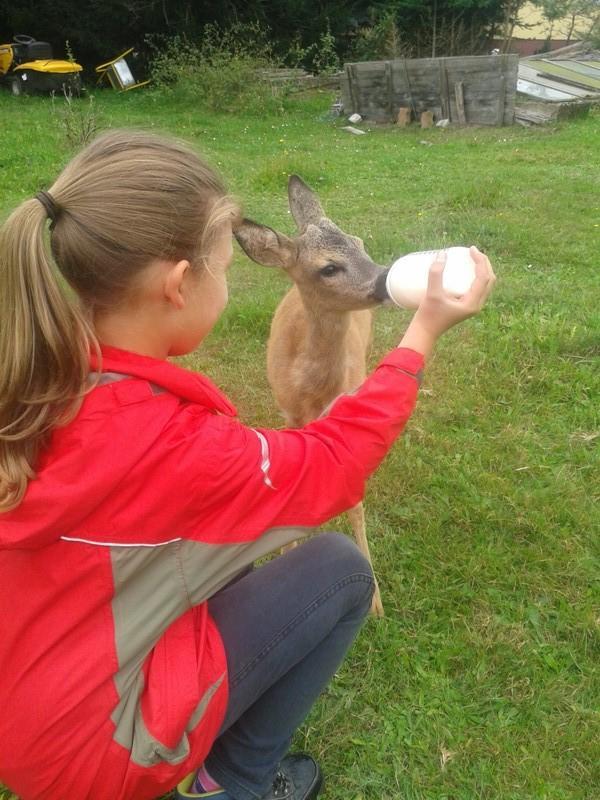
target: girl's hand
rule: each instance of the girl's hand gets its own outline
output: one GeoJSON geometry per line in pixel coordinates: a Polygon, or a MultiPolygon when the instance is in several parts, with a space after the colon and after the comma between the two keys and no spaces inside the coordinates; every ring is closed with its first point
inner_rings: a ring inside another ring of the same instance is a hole
{"type": "Polygon", "coordinates": [[[469,291],[461,297],[456,297],[443,290],[442,278],[446,255],[443,251],[430,267],[427,291],[408,328],[400,346],[409,347],[427,356],[440,336],[456,324],[478,313],[483,307],[493,288],[496,278],[488,258],[475,247],[470,247],[470,254],[475,264],[476,277],[469,291]]]}
{"type": "Polygon", "coordinates": [[[452,326],[477,313],[482,309],[493,287],[495,280],[495,276],[488,258],[475,247],[470,247],[470,254],[475,264],[475,280],[467,293],[460,297],[456,297],[444,291],[442,281],[446,258],[445,252],[441,253],[430,268],[427,292],[414,316],[437,338],[452,326]]]}

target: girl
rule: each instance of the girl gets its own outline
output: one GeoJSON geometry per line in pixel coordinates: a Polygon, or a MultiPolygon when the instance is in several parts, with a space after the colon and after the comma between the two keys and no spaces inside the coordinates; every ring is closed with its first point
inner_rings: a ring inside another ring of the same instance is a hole
{"type": "Polygon", "coordinates": [[[337,399],[327,416],[298,431],[251,430],[237,422],[233,406],[206,377],[177,367],[166,359],[192,351],[211,330],[227,302],[226,271],[232,255],[231,232],[239,213],[215,172],[180,142],[125,130],[101,135],[68,165],[50,189],[20,204],[0,231],[0,659],[0,777],[24,800],[146,800],[175,787],[177,798],[309,800],[319,794],[320,769],[307,754],[287,754],[291,737],[341,662],[370,606],[374,577],[349,538],[325,533],[252,572],[251,563],[360,501],[367,476],[376,468],[412,413],[423,361],[443,331],[481,309],[495,279],[487,258],[475,251],[477,278],[470,292],[459,300],[442,292],[442,262],[432,267],[428,292],[397,349],[387,355],[355,395],[337,399]]]}

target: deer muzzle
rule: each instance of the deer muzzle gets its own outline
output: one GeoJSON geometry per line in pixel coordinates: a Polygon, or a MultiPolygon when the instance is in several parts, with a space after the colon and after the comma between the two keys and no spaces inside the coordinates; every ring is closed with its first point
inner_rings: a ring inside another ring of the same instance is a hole
{"type": "Polygon", "coordinates": [[[371,296],[373,300],[379,303],[391,304],[393,302],[391,299],[386,286],[386,281],[389,270],[389,269],[382,269],[381,274],[377,276],[371,296]]]}

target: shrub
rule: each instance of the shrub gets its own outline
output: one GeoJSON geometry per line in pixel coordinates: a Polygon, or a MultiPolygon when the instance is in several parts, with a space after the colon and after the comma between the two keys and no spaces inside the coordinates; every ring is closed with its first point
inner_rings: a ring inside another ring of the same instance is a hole
{"type": "Polygon", "coordinates": [[[356,60],[366,60],[389,59],[413,56],[413,48],[408,41],[404,41],[398,26],[394,12],[386,12],[378,20],[374,20],[371,25],[360,28],[357,33],[353,46],[353,55],[356,60]]]}
{"type": "Polygon", "coordinates": [[[326,30],[321,33],[318,40],[305,48],[302,47],[298,38],[293,41],[285,60],[295,66],[303,66],[314,74],[328,75],[337,72],[340,68],[340,61],[335,46],[335,39],[328,24],[326,30]]]}
{"type": "Polygon", "coordinates": [[[242,105],[247,112],[261,113],[268,110],[279,110],[281,103],[281,90],[274,89],[267,81],[262,79],[262,72],[277,66],[268,37],[268,32],[256,23],[235,23],[225,29],[211,23],[206,25],[198,43],[179,36],[167,38],[147,37],[146,41],[152,52],[150,66],[151,77],[155,86],[162,90],[176,92],[212,110],[236,111],[242,105]]]}
{"type": "Polygon", "coordinates": [[[86,102],[83,98],[75,97],[70,89],[63,89],[62,102],[59,95],[52,94],[52,107],[68,147],[73,149],[82,147],[89,143],[97,134],[103,126],[102,120],[96,109],[93,96],[89,95],[86,102]]]}

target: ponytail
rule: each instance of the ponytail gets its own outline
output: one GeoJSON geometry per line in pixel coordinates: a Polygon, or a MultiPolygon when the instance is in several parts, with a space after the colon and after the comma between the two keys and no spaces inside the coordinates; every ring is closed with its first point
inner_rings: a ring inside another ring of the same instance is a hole
{"type": "Polygon", "coordinates": [[[89,369],[89,349],[93,336],[84,315],[73,302],[69,302],[47,251],[45,230],[47,218],[46,210],[37,198],[25,202],[14,211],[0,230],[0,512],[7,511],[17,506],[23,498],[29,480],[35,476],[34,468],[38,453],[53,426],[66,422],[75,414],[84,389],[89,369]]]}

